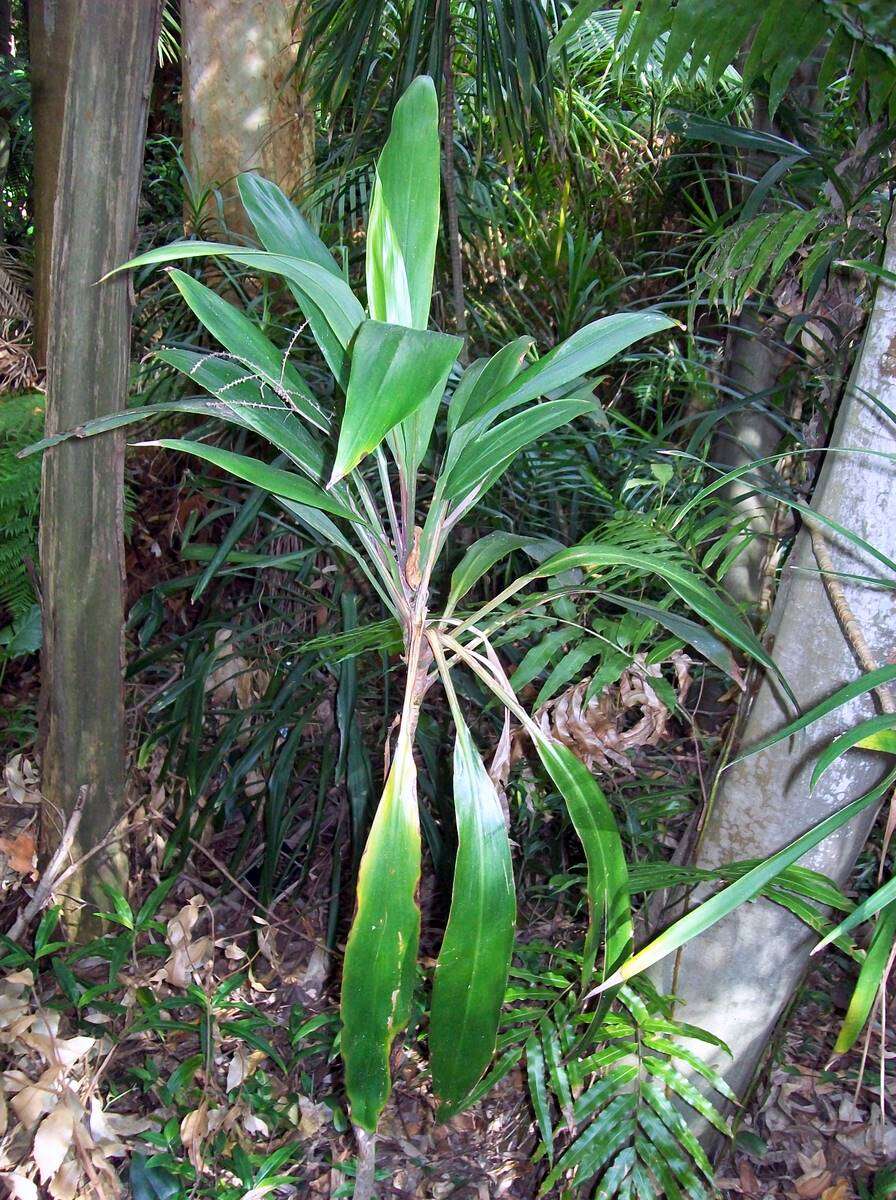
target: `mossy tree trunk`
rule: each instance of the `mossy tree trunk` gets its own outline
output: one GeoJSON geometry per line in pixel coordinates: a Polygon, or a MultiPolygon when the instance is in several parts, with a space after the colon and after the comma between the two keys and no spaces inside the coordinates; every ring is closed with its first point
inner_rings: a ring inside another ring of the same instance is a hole
{"type": "MultiPolygon", "coordinates": [[[[235,175],[254,168],[293,197],[311,180],[314,166],[314,115],[297,85],[295,69],[297,48],[301,38],[304,6],[293,0],[182,0],[183,112],[184,153],[187,167],[198,193],[210,188],[218,189],[223,201],[223,219],[230,232],[251,233],[236,194],[235,175]]],[[[205,205],[203,217],[215,224],[217,207],[211,201],[205,205]]]]}
{"type": "MultiPolygon", "coordinates": [[[[800,983],[816,936],[800,920],[762,899],[735,912],[660,966],[658,982],[681,999],[679,1016],[720,1036],[733,1049],[733,1064],[720,1052],[714,1057],[736,1091],[743,1093],[753,1078],[773,1030],[800,983]]],[[[887,770],[887,756],[853,749],[830,769],[812,792],[808,783],[819,751],[843,731],[875,712],[875,698],[866,695],[820,720],[799,737],[782,742],[726,771],[703,827],[695,862],[704,867],[770,855],[875,785],[887,770]]],[[[893,509],[896,426],[890,414],[896,409],[896,286],[881,280],[863,343],[834,426],[830,447],[854,452],[827,454],[811,506],[892,557],[896,556],[896,522],[893,509]]],[[[774,654],[804,711],[863,673],[822,580],[808,528],[803,527],[785,571],[770,623],[774,654]]],[[[834,570],[866,577],[839,580],[843,595],[877,665],[892,662],[896,651],[896,621],[891,578],[879,561],[819,525],[834,570]]],[[[845,827],[804,859],[803,864],[846,883],[874,819],[873,812],[845,827]]],[[[746,748],[785,725],[789,718],[777,688],[766,678],[747,717],[740,742],[746,748]]],[[[896,273],[896,213],[889,222],[884,267],[896,273]]]]}
{"type": "MultiPolygon", "coordinates": [[[[126,406],[129,374],[130,297],[126,276],[99,283],[100,278],[133,252],[149,94],[160,15],[160,0],[70,0],[63,4],[44,0],[32,5],[32,28],[41,27],[32,47],[38,79],[58,76],[49,94],[35,92],[38,128],[58,118],[57,153],[38,166],[39,215],[53,214],[51,235],[44,229],[42,245],[50,257],[47,277],[47,434],[68,429],[126,406]],[[44,101],[51,105],[50,113],[39,113],[44,101]]],[[[43,850],[53,850],[81,794],[84,798],[83,814],[71,854],[75,861],[106,838],[126,806],[123,689],[123,435],[114,433],[55,446],[44,453],[40,545],[44,641],[42,656],[43,850]]],[[[65,891],[77,900],[91,898],[83,911],[88,916],[96,900],[94,883],[117,868],[112,846],[67,882],[65,891]]]]}

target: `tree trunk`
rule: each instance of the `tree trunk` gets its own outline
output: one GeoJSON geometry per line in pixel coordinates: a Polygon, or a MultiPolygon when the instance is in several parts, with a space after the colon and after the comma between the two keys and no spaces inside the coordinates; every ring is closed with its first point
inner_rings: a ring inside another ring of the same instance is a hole
{"type": "MultiPolygon", "coordinates": [[[[181,0],[183,72],[183,129],[185,160],[198,195],[208,188],[219,188],[222,197],[224,221],[230,231],[245,234],[252,232],[236,193],[235,178],[241,171],[256,169],[292,197],[310,182],[314,165],[314,113],[299,92],[293,71],[304,9],[293,0],[181,0]]],[[[212,201],[204,207],[204,216],[213,221],[217,210],[212,201]]]]}
{"type": "MultiPolygon", "coordinates": [[[[768,322],[764,326],[750,309],[741,314],[729,338],[726,357],[728,386],[743,397],[770,396],[778,384],[784,365],[785,354],[774,341],[776,335],[768,322]]],[[[750,517],[749,531],[754,537],[726,572],[724,586],[734,599],[754,609],[760,598],[763,566],[768,552],[775,501],[757,493],[748,482],[736,481],[728,487],[728,494],[737,506],[738,519],[750,517]]],[[[752,404],[731,415],[719,428],[713,443],[712,460],[727,471],[773,454],[781,438],[781,429],[766,415],[752,404]]]]}
{"type": "MultiPolygon", "coordinates": [[[[47,355],[47,434],[63,431],[125,407],[128,387],[130,306],[127,277],[98,283],[98,279],[132,254],[150,86],[160,14],[160,0],[137,0],[123,7],[118,0],[43,0],[31,7],[41,26],[42,79],[56,73],[65,85],[52,90],[53,112],[60,115],[57,171],[38,176],[38,189],[53,188],[47,355]]],[[[102,842],[123,812],[125,801],[123,678],[123,435],[112,433],[99,437],[65,442],[44,452],[40,536],[44,638],[42,657],[43,792],[46,799],[41,840],[45,851],[56,845],[81,795],[85,806],[71,855],[74,860],[102,842]]],[[[88,871],[67,881],[66,891],[75,897],[96,900],[94,883],[115,869],[112,849],[92,858],[88,871]]],[[[39,212],[49,211],[49,197],[42,195],[39,212]]],[[[38,124],[45,129],[48,113],[41,113],[38,124]]]]}
{"type": "Polygon", "coordinates": [[[49,287],[54,204],[57,192],[60,144],[66,86],[66,72],[59,66],[70,61],[75,5],[60,5],[49,0],[28,0],[29,48],[31,69],[32,121],[34,137],[34,191],[33,204],[35,233],[34,318],[32,355],[37,367],[43,371],[46,365],[50,302],[49,287]]]}
{"type": "MultiPolygon", "coordinates": [[[[753,1078],[772,1031],[803,976],[816,935],[782,909],[762,899],[739,910],[662,964],[660,984],[682,999],[681,1016],[723,1038],[733,1050],[733,1064],[720,1052],[714,1057],[736,1091],[743,1094],[753,1078]]],[[[726,771],[704,825],[697,854],[697,865],[704,866],[770,855],[880,781],[887,762],[883,755],[854,750],[834,765],[810,795],[809,778],[818,752],[842,731],[874,713],[874,700],[866,696],[827,716],[797,738],[782,742],[726,771]]],[[[896,409],[896,286],[881,281],[866,333],[835,424],[830,446],[859,449],[860,453],[827,454],[813,500],[813,509],[844,525],[893,558],[896,553],[892,462],[862,451],[896,453],[896,425],[870,398],[896,409]]],[[[805,710],[862,673],[818,573],[808,528],[801,530],[776,599],[770,624],[776,659],[805,710]]],[[[878,664],[893,660],[896,649],[896,619],[892,591],[844,578],[841,590],[878,664]]],[[[873,821],[873,812],[853,822],[801,861],[842,884],[847,881],[873,821]]],[[[766,679],[745,722],[741,745],[749,747],[790,719],[773,684],[766,679]]],[[[835,570],[881,579],[888,575],[879,562],[825,530],[824,537],[835,570]]],[[[896,272],[896,213],[889,223],[884,267],[896,272]]]]}

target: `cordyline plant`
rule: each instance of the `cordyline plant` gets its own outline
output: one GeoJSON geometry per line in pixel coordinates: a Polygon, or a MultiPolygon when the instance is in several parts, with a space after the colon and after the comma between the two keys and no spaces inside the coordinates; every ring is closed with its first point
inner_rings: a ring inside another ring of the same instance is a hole
{"type": "Polygon", "coordinates": [[[178,243],[141,255],[120,269],[211,255],[286,281],[345,399],[329,406],[313,392],[294,363],[242,312],[191,276],[172,269],[171,277],[196,316],[225,353],[167,349],[157,355],[215,397],[150,406],[92,423],[81,435],[172,410],[212,415],[253,432],[277,450],[282,467],[198,441],[171,439],[142,443],[190,453],[271,494],[303,527],[356,562],[403,631],[407,678],[394,749],[386,748],[388,775],[360,863],[356,908],[343,964],[341,1048],[353,1124],[362,1136],[373,1133],[390,1091],[390,1051],[410,1016],[421,917],[416,897],[422,862],[414,745],[420,707],[433,682],[442,681],[455,727],[454,792],[458,845],[450,913],[434,976],[428,1036],[433,1083],[444,1116],[461,1108],[493,1056],[514,939],[516,909],[510,845],[499,797],[463,717],[451,676],[456,665],[475,674],[526,732],[565,803],[585,853],[590,928],[585,945],[582,988],[603,990],[603,1011],[631,951],[632,931],[626,861],[614,816],[596,780],[568,748],[551,739],[520,706],[489,640],[493,631],[559,594],[556,589],[512,600],[527,585],[565,575],[563,587],[583,588],[587,574],[621,565],[656,574],[718,633],[768,666],[773,665],[748,627],[707,583],[676,563],[596,541],[566,549],[550,540],[494,531],[473,544],[453,570],[448,597],[438,606],[430,588],[435,568],[453,532],[524,447],[556,428],[594,411],[594,401],[581,396],[581,379],[635,342],[674,324],[658,311],[624,313],[597,320],[534,361],[525,336],[464,369],[447,400],[447,441],[424,514],[417,516],[420,473],[461,347],[461,339],[428,329],[439,214],[438,101],[430,78],[413,81],[394,111],[390,135],[378,162],[366,242],[367,313],[326,247],[278,187],[250,173],[239,178],[240,194],[264,251],[196,241],[178,243]],[[458,617],[458,603],[498,561],[522,548],[539,564],[474,613],[458,617]]]}

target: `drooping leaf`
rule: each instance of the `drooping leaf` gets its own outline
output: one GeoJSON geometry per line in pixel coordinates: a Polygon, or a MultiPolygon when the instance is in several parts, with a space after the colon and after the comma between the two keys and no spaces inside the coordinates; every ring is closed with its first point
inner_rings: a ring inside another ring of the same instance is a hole
{"type": "Polygon", "coordinates": [[[451,614],[458,603],[480,579],[499,561],[515,550],[523,550],[537,561],[542,561],[545,557],[562,549],[562,544],[550,538],[526,537],[497,529],[477,540],[466,552],[451,574],[450,589],[445,611],[446,616],[451,614]]]}
{"type": "Polygon", "coordinates": [[[174,367],[217,398],[217,414],[221,419],[255,431],[281,452],[285,454],[316,482],[322,484],[324,479],[325,457],[323,448],[314,435],[299,419],[283,399],[253,376],[249,377],[240,363],[213,355],[203,355],[190,350],[169,349],[156,353],[156,359],[174,367]]]}
{"type": "Polygon", "coordinates": [[[460,339],[431,331],[414,330],[371,320],[362,325],[355,342],[345,408],[330,485],[342,478],[381,443],[386,434],[435,394],[440,396],[451,367],[460,350],[460,339]]]}
{"type": "Polygon", "coordinates": [[[841,757],[849,750],[855,747],[861,742],[880,733],[896,728],[896,713],[883,713],[861,722],[837,738],[820,753],[813,769],[810,781],[810,790],[815,787],[822,775],[841,757]]]}
{"type": "Polygon", "coordinates": [[[309,481],[291,472],[261,462],[248,456],[238,454],[201,442],[182,439],[158,439],[136,444],[147,446],[156,446],[175,451],[188,453],[207,461],[236,477],[270,493],[351,521],[363,520],[336,497],[309,481]]]}
{"type": "Polygon", "coordinates": [[[434,974],[429,1043],[434,1088],[446,1116],[456,1111],[486,1070],[494,1051],[513,945],[516,907],[509,841],[499,797],[464,723],[455,718],[454,797],[458,839],[450,915],[434,974]]]}
{"type": "Polygon", "coordinates": [[[752,630],[736,611],[705,583],[680,564],[665,557],[598,543],[588,543],[566,549],[543,564],[529,577],[536,578],[559,574],[575,568],[595,568],[626,565],[660,576],[692,609],[732,642],[776,674],[789,697],[795,702],[792,691],[770,656],[752,630]]]}
{"type": "Polygon", "coordinates": [[[586,856],[589,926],[583,957],[583,984],[588,985],[595,963],[598,943],[602,934],[604,949],[603,979],[613,973],[631,948],[632,923],[626,862],[617,824],[606,798],[588,768],[564,745],[539,737],[536,741],[536,748],[544,766],[564,800],[586,856]]]}
{"type": "Polygon", "coordinates": [[[237,263],[257,272],[277,275],[296,285],[308,294],[321,311],[338,343],[345,349],[349,348],[364,317],[364,310],[346,282],[318,263],[285,255],[204,241],[183,241],[150,250],[125,263],[110,274],[142,266],[165,263],[198,257],[216,257],[237,263]]]}
{"type": "Polygon", "coordinates": [[[345,1068],[345,1081],[353,1122],[369,1132],[374,1132],[390,1090],[389,1056],[394,1039],[407,1023],[412,999],[420,923],[416,894],[420,873],[421,849],[416,790],[416,772],[410,740],[403,729],[399,734],[393,763],[369,834],[359,869],[356,912],[346,946],[341,997],[342,1033],[341,1050],[345,1068]]]}
{"type": "Polygon", "coordinates": [[[438,104],[434,84],[428,76],[420,76],[412,82],[394,108],[390,133],[379,159],[367,238],[367,281],[369,314],[377,321],[409,324],[418,330],[426,330],[430,311],[436,242],[439,224],[439,159],[438,104]],[[405,314],[409,320],[399,320],[405,314]]]}

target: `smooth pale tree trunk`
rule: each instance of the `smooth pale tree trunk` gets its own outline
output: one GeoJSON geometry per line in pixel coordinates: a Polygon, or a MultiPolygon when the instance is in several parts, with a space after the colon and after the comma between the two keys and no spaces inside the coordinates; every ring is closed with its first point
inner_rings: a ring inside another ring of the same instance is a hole
{"type": "MultiPolygon", "coordinates": [[[[235,175],[254,168],[293,196],[309,183],[314,167],[314,135],[313,112],[298,89],[293,71],[302,30],[302,7],[293,0],[181,0],[183,75],[183,131],[185,160],[196,189],[218,188],[222,197],[225,225],[233,232],[248,234],[251,230],[236,194],[235,175]]],[[[203,215],[214,221],[217,208],[209,202],[203,215]]]]}
{"type": "MultiPolygon", "coordinates": [[[[160,0],[64,0],[45,0],[32,6],[32,30],[40,22],[40,78],[56,73],[65,85],[53,88],[53,116],[60,118],[57,161],[48,174],[38,170],[39,213],[48,213],[52,194],[52,236],[41,243],[48,248],[47,434],[69,429],[126,406],[129,372],[130,298],[126,275],[99,284],[98,279],[133,253],[149,94],[160,16],[160,0]]],[[[125,758],[123,692],[123,435],[114,433],[63,443],[44,452],[41,505],[40,546],[44,641],[42,654],[43,850],[53,850],[80,798],[84,813],[70,854],[74,862],[105,839],[125,808],[125,758]]],[[[89,917],[96,900],[95,882],[115,871],[118,857],[111,846],[66,883],[65,891],[76,899],[91,897],[83,912],[89,917]]]]}
{"type": "MultiPolygon", "coordinates": [[[[682,999],[676,1015],[721,1036],[733,1050],[733,1063],[720,1052],[714,1058],[739,1095],[747,1090],[778,1020],[801,981],[815,937],[804,924],[770,902],[759,900],[740,909],[660,965],[658,982],[682,999]]],[[[695,861],[702,867],[770,855],[880,781],[889,759],[873,752],[852,751],[827,772],[811,794],[808,781],[817,754],[839,734],[876,711],[874,699],[865,696],[821,720],[799,738],[783,742],[725,772],[704,826],[695,861]]],[[[860,352],[838,413],[830,445],[861,452],[827,454],[811,505],[889,555],[896,556],[896,475],[893,462],[863,451],[896,453],[896,425],[872,400],[896,410],[896,286],[881,281],[860,352]]],[[[776,599],[770,627],[774,655],[805,710],[862,673],[819,576],[808,532],[804,527],[797,540],[776,599]]],[[[879,666],[896,655],[896,609],[893,591],[843,579],[843,593],[879,666]]],[[[872,812],[839,831],[804,859],[802,864],[823,872],[842,885],[847,881],[874,819],[872,812]]],[[[740,745],[747,747],[784,725],[790,719],[774,684],[764,681],[745,723],[740,745]]],[[[886,580],[886,568],[842,538],[824,531],[834,569],[886,580]]],[[[896,214],[890,220],[884,266],[896,273],[896,214]]]]}
{"type": "MultiPolygon", "coordinates": [[[[783,369],[785,355],[775,341],[774,333],[767,323],[763,324],[752,311],[744,311],[730,336],[726,356],[728,386],[740,396],[770,399],[777,386],[783,369]]],[[[763,566],[768,552],[775,501],[757,492],[749,483],[738,480],[729,485],[728,495],[736,502],[739,519],[750,517],[748,529],[753,538],[729,568],[724,579],[725,589],[738,601],[754,609],[760,598],[763,566]]],[[[719,429],[713,444],[712,460],[723,469],[730,470],[773,454],[781,438],[781,428],[754,404],[732,414],[719,429]]]]}

